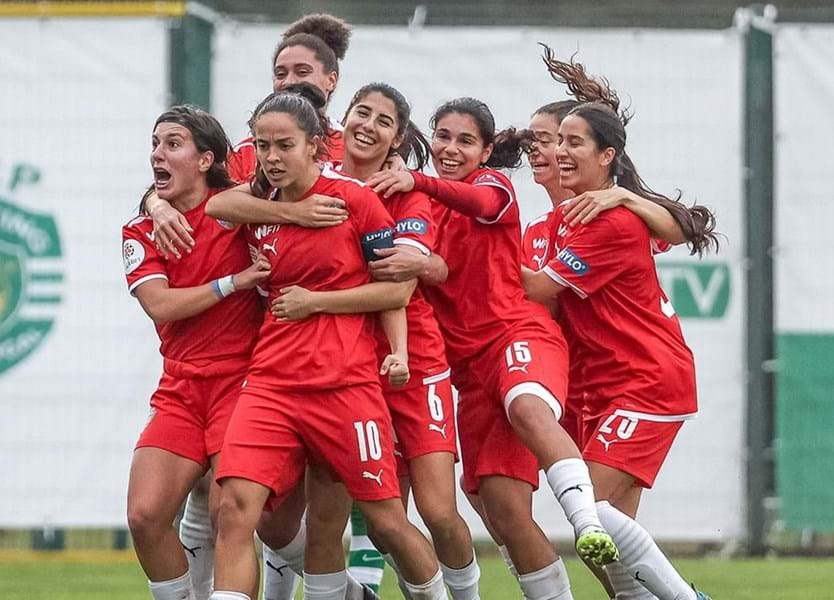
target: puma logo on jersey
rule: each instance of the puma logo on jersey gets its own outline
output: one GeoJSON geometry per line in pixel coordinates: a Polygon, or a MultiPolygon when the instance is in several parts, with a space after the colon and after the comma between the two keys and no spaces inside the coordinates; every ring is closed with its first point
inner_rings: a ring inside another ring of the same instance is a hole
{"type": "Polygon", "coordinates": [[[513,373],[511,372],[520,371],[526,373],[524,374],[529,374],[528,370],[527,370],[529,365],[528,364],[525,364],[521,365],[513,365],[508,367],[508,372],[513,373]]]}
{"type": "Polygon", "coordinates": [[[532,258],[538,267],[538,270],[542,270],[544,265],[545,259],[545,255],[537,256],[534,255],[532,258]]]}
{"type": "Polygon", "coordinates": [[[362,479],[370,479],[376,481],[381,488],[382,486],[381,478],[383,473],[383,469],[380,469],[378,474],[374,474],[368,471],[362,471],[362,479]]]}
{"type": "Polygon", "coordinates": [[[615,438],[611,440],[607,440],[601,435],[603,434],[598,434],[596,438],[599,441],[604,445],[604,449],[606,453],[609,449],[609,446],[613,443],[620,440],[616,438],[615,438]]]}
{"type": "Polygon", "coordinates": [[[262,245],[262,249],[265,253],[268,250],[272,252],[273,254],[277,256],[277,250],[276,248],[277,244],[277,240],[274,240],[271,244],[263,243],[262,245]]]}
{"type": "Polygon", "coordinates": [[[433,423],[428,423],[428,430],[439,433],[444,439],[447,439],[446,429],[448,424],[444,422],[442,426],[438,426],[437,424],[433,423]]]}

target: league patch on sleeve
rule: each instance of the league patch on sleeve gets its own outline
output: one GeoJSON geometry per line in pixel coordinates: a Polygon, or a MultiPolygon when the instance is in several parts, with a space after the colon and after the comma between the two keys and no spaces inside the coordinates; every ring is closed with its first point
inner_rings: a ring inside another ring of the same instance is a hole
{"type": "Polygon", "coordinates": [[[141,243],[132,239],[123,241],[123,257],[125,272],[126,276],[135,271],[142,263],[145,257],[145,249],[141,243]]]}
{"type": "Polygon", "coordinates": [[[586,274],[590,269],[589,265],[584,261],[581,258],[568,248],[564,248],[559,251],[557,258],[571,270],[575,274],[581,276],[586,274]]]}
{"type": "Polygon", "coordinates": [[[364,234],[360,237],[360,242],[365,260],[369,262],[376,260],[380,258],[375,254],[374,249],[393,248],[393,239],[394,237],[392,228],[385,228],[376,231],[364,234]]]}
{"type": "Polygon", "coordinates": [[[424,219],[410,218],[399,220],[396,224],[398,235],[406,235],[408,234],[424,236],[428,230],[428,224],[424,219]]]}

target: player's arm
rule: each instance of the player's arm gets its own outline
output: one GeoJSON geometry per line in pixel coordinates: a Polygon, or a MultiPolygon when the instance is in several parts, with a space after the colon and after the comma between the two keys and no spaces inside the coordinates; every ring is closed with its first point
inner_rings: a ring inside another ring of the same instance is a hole
{"type": "Polygon", "coordinates": [[[195,245],[195,241],[192,236],[193,229],[184,216],[167,202],[159,197],[155,190],[149,190],[144,197],[144,208],[153,221],[155,243],[164,256],[172,255],[181,258],[181,252],[190,252],[195,245]]]}
{"type": "Polygon", "coordinates": [[[416,286],[416,279],[405,282],[393,282],[375,281],[352,288],[338,290],[312,291],[299,286],[289,286],[280,290],[280,295],[272,302],[271,311],[277,318],[290,321],[300,320],[317,313],[344,314],[351,314],[386,311],[403,308],[407,305],[416,286]]]}
{"type": "Polygon", "coordinates": [[[422,283],[426,285],[439,285],[445,282],[448,276],[448,265],[442,257],[435,253],[430,256],[427,267],[424,272],[420,274],[419,278],[422,283]]]}
{"type": "Polygon", "coordinates": [[[686,242],[684,234],[679,224],[668,210],[655,202],[642,197],[622,187],[615,186],[608,189],[586,192],[566,202],[566,213],[563,221],[572,226],[589,223],[601,213],[617,206],[624,206],[640,218],[648,227],[653,237],[676,245],[686,242]]]}
{"type": "Polygon", "coordinates": [[[235,292],[251,289],[268,278],[270,271],[269,261],[260,256],[251,266],[237,274],[227,276],[199,286],[184,288],[170,288],[166,278],[160,277],[150,279],[137,286],[133,291],[145,312],[158,325],[191,317],[201,313],[235,292]]]}
{"type": "Polygon", "coordinates": [[[526,295],[530,300],[544,305],[553,310],[555,301],[558,295],[568,287],[561,283],[557,279],[548,274],[547,270],[534,271],[526,267],[522,266],[522,281],[526,295]]]}
{"type": "Polygon", "coordinates": [[[372,175],[365,183],[386,199],[396,192],[408,192],[414,190],[423,192],[454,210],[468,216],[489,220],[496,218],[508,203],[507,192],[498,187],[486,185],[474,185],[467,183],[437,178],[411,171],[381,171],[372,175]]]}
{"type": "Polygon", "coordinates": [[[247,183],[226,190],[215,195],[207,202],[205,212],[212,217],[240,224],[294,224],[302,227],[315,228],[328,227],[341,224],[349,217],[342,199],[315,194],[298,202],[276,202],[266,201],[253,195],[251,191],[251,186],[247,183]]]}
{"type": "Polygon", "coordinates": [[[390,352],[383,360],[380,370],[380,375],[389,377],[390,385],[401,386],[408,382],[410,375],[408,365],[407,338],[407,318],[405,308],[384,311],[379,314],[379,319],[389,344],[390,352]]]}
{"type": "Polygon", "coordinates": [[[438,285],[444,283],[448,275],[448,267],[444,259],[435,253],[428,256],[411,246],[398,245],[393,248],[375,250],[379,259],[369,264],[373,278],[378,281],[388,281],[399,282],[417,279],[428,285],[438,285]]]}

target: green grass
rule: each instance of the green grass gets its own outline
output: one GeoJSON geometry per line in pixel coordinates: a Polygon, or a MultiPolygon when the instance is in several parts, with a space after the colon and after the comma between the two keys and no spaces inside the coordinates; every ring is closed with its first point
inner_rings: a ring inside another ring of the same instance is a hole
{"type": "MultiPolygon", "coordinates": [[[[0,552],[0,599],[9,600],[146,600],[150,598],[142,572],[130,553],[56,553],[0,552]]],[[[834,598],[834,561],[821,559],[734,560],[685,559],[675,561],[684,575],[717,600],[821,600],[834,598]]],[[[520,593],[499,558],[482,558],[481,597],[485,600],[499,600],[520,598],[520,593]]],[[[576,561],[569,561],[568,566],[575,600],[605,600],[606,596],[590,574],[576,561]]],[[[400,599],[396,584],[389,570],[383,583],[382,597],[388,599],[400,599]]]]}

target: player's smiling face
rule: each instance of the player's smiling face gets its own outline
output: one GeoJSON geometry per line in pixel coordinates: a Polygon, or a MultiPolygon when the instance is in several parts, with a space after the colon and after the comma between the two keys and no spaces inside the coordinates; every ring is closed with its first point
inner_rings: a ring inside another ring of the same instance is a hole
{"type": "Polygon", "coordinates": [[[296,45],[285,48],[276,58],[273,70],[273,91],[277,93],[287,86],[304,82],[310,83],[320,89],[328,99],[335,88],[338,80],[338,74],[334,71],[329,73],[325,71],[324,66],[316,57],[314,51],[302,45],[296,45]]]}
{"type": "Polygon", "coordinates": [[[559,127],[559,122],[553,115],[546,113],[536,113],[531,120],[529,127],[535,137],[528,155],[528,160],[536,183],[542,185],[559,182],[559,170],[556,157],[557,139],[559,127]]]}
{"type": "Polygon", "coordinates": [[[610,185],[610,167],[615,155],[614,149],[610,147],[601,149],[597,145],[587,121],[578,115],[569,115],[561,123],[557,140],[558,144],[556,155],[559,171],[561,187],[570,190],[575,194],[606,188],[610,185]]]}
{"type": "Polygon", "coordinates": [[[152,135],[152,149],[150,160],[154,177],[154,186],[159,197],[170,202],[174,202],[191,194],[205,178],[206,174],[214,160],[213,153],[199,151],[195,144],[190,130],[180,124],[165,122],[158,124],[152,135]]]}
{"type": "Polygon", "coordinates": [[[310,173],[317,169],[315,163],[317,140],[308,140],[306,133],[301,129],[293,116],[285,113],[269,112],[260,116],[254,125],[254,134],[257,159],[270,185],[279,189],[285,189],[309,178],[310,173]]]}
{"type": "Polygon", "coordinates": [[[434,168],[441,178],[455,180],[462,180],[486,162],[494,149],[492,144],[485,145],[476,122],[472,116],[467,114],[452,112],[444,116],[437,121],[432,140],[432,160],[434,168]]]}
{"type": "Polygon", "coordinates": [[[399,146],[403,138],[396,133],[399,127],[395,102],[378,92],[370,92],[357,102],[350,110],[345,121],[344,139],[346,152],[350,154],[353,161],[384,163],[391,149],[399,146]]]}

